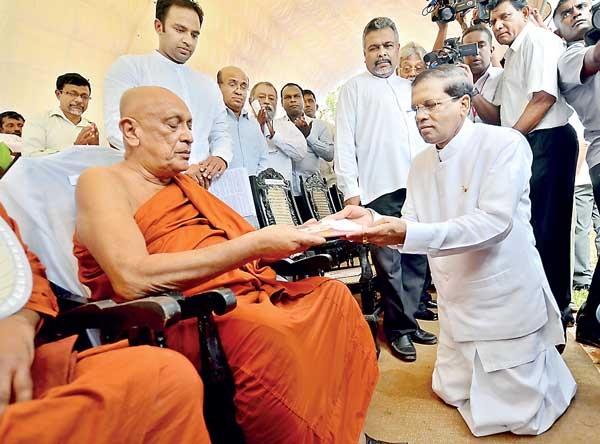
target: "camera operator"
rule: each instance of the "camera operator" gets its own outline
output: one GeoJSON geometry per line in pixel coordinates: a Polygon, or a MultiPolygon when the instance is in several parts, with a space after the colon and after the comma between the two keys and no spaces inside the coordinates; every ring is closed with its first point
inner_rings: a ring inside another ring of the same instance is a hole
{"type": "Polygon", "coordinates": [[[468,116],[473,122],[494,121],[498,121],[498,111],[496,107],[490,103],[494,100],[498,86],[502,76],[503,69],[498,67],[492,66],[492,55],[494,51],[492,32],[483,24],[472,25],[472,26],[463,32],[462,43],[467,44],[476,43],[478,46],[478,54],[474,56],[465,56],[465,64],[459,64],[467,73],[468,77],[472,79],[474,86],[474,94],[471,105],[471,111],[468,116]]]}
{"type": "MultiPolygon", "coordinates": [[[[559,60],[559,85],[568,102],[577,112],[585,128],[585,139],[590,142],[586,158],[589,166],[596,204],[600,204],[600,115],[599,111],[600,93],[600,42],[586,48],[583,38],[586,32],[592,29],[590,2],[585,0],[559,0],[554,13],[554,22],[558,30],[558,34],[566,40],[568,47],[559,60]]],[[[596,311],[600,303],[600,269],[596,266],[587,300],[579,310],[577,317],[576,339],[580,342],[600,347],[600,325],[596,317],[596,311]]]]}

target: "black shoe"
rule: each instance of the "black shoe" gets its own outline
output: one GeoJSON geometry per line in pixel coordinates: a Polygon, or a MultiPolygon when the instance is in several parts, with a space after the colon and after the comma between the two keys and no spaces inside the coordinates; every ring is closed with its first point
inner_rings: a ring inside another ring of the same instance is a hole
{"type": "Polygon", "coordinates": [[[372,438],[368,435],[365,432],[366,444],[408,444],[405,442],[398,442],[394,443],[386,441],[379,440],[372,438]]]}
{"type": "Polygon", "coordinates": [[[416,360],[416,350],[411,339],[411,334],[405,334],[389,342],[390,349],[393,355],[399,359],[408,362],[412,362],[416,360]]]}
{"type": "Polygon", "coordinates": [[[415,318],[418,319],[422,320],[433,321],[438,320],[438,314],[428,309],[424,309],[426,310],[420,310],[416,312],[415,313],[415,318]]]}
{"type": "Polygon", "coordinates": [[[411,338],[413,342],[426,345],[432,345],[437,343],[437,337],[433,334],[426,331],[420,328],[418,328],[415,332],[411,334],[411,338]]]}
{"type": "Polygon", "coordinates": [[[437,302],[433,300],[430,300],[426,302],[425,303],[426,308],[431,309],[437,309],[438,307],[438,306],[437,302]]]}
{"type": "Polygon", "coordinates": [[[580,309],[577,316],[576,335],[576,341],[580,343],[600,348],[600,325],[595,317],[591,317],[586,314],[580,309]]]}

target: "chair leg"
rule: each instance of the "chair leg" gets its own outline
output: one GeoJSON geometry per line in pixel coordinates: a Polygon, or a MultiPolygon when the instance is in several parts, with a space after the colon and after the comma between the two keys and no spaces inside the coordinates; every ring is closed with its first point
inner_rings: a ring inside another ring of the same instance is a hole
{"type": "Polygon", "coordinates": [[[232,373],[227,363],[225,354],[219,339],[216,325],[211,314],[198,316],[198,329],[200,341],[201,367],[200,374],[204,384],[204,412],[205,420],[212,442],[216,444],[244,444],[245,440],[242,431],[235,418],[236,409],[233,402],[235,389],[232,373]]]}

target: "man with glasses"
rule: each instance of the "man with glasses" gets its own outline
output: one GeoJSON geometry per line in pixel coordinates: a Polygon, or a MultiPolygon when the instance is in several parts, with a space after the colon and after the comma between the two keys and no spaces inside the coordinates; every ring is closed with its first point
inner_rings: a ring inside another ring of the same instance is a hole
{"type": "Polygon", "coordinates": [[[426,69],[425,64],[423,59],[426,54],[426,50],[421,46],[414,42],[409,42],[400,49],[400,54],[399,65],[397,69],[397,75],[412,82],[416,77],[419,74],[426,69]]]}
{"type": "Polygon", "coordinates": [[[78,73],[67,73],[57,77],[55,94],[59,104],[58,108],[46,112],[29,120],[23,135],[23,154],[27,156],[49,154],[64,150],[74,145],[99,145],[99,134],[98,129],[94,123],[83,117],[91,99],[91,86],[89,81],[78,73]]]}
{"type": "MultiPolygon", "coordinates": [[[[599,111],[600,91],[600,42],[590,46],[584,44],[584,34],[592,28],[591,17],[591,2],[583,0],[560,0],[554,12],[554,22],[558,28],[558,32],[567,42],[568,47],[559,60],[558,66],[561,91],[579,116],[585,129],[584,136],[589,143],[586,158],[590,173],[596,204],[600,203],[600,115],[599,111]]],[[[576,340],[583,343],[600,347],[600,325],[595,313],[600,303],[600,268],[596,266],[587,300],[579,310],[577,317],[576,340]]]]}
{"type": "Polygon", "coordinates": [[[349,238],[353,240],[383,245],[411,254],[427,254],[438,296],[440,334],[432,385],[433,389],[446,403],[456,406],[475,437],[505,432],[535,435],[543,433],[566,411],[576,391],[575,381],[555,346],[564,343],[560,314],[546,278],[530,224],[529,180],[531,175],[532,152],[524,136],[512,129],[471,122],[467,117],[471,109],[472,85],[459,66],[444,65],[420,74],[413,83],[412,104],[420,133],[431,146],[414,158],[408,178],[408,194],[401,218],[383,216],[360,207],[350,206],[333,217],[350,219],[368,228],[349,238]]]}
{"type": "Polygon", "coordinates": [[[267,168],[268,154],[267,142],[256,119],[250,117],[248,112],[244,108],[249,90],[249,79],[245,72],[236,66],[229,66],[221,69],[217,74],[217,82],[222,93],[224,102],[227,108],[227,121],[233,148],[233,157],[228,168],[236,168],[245,167],[249,175],[256,175],[261,171],[267,168]]]}
{"type": "MultiPolygon", "coordinates": [[[[352,78],[341,89],[337,107],[336,124],[335,169],[338,186],[344,195],[345,205],[363,205],[389,216],[400,216],[406,196],[406,182],[412,157],[424,147],[423,139],[418,134],[410,108],[410,82],[395,75],[399,60],[399,36],[395,23],[387,17],[381,17],[370,20],[363,32],[363,52],[367,71],[352,78]]],[[[415,361],[418,356],[413,342],[431,345],[437,342],[436,336],[420,328],[415,318],[421,295],[426,289],[427,260],[423,255],[402,255],[397,251],[384,248],[373,248],[372,255],[377,272],[379,289],[382,295],[384,316],[383,329],[391,351],[398,358],[405,361],[415,361]]]]}

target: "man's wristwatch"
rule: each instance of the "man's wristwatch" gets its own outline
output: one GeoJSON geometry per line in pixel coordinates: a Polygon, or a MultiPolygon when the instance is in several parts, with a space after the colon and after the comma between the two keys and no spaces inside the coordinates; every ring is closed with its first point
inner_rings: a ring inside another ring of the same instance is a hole
{"type": "Polygon", "coordinates": [[[475,87],[473,88],[473,92],[472,96],[474,97],[481,94],[480,93],[480,92],[477,87],[475,87]]]}

